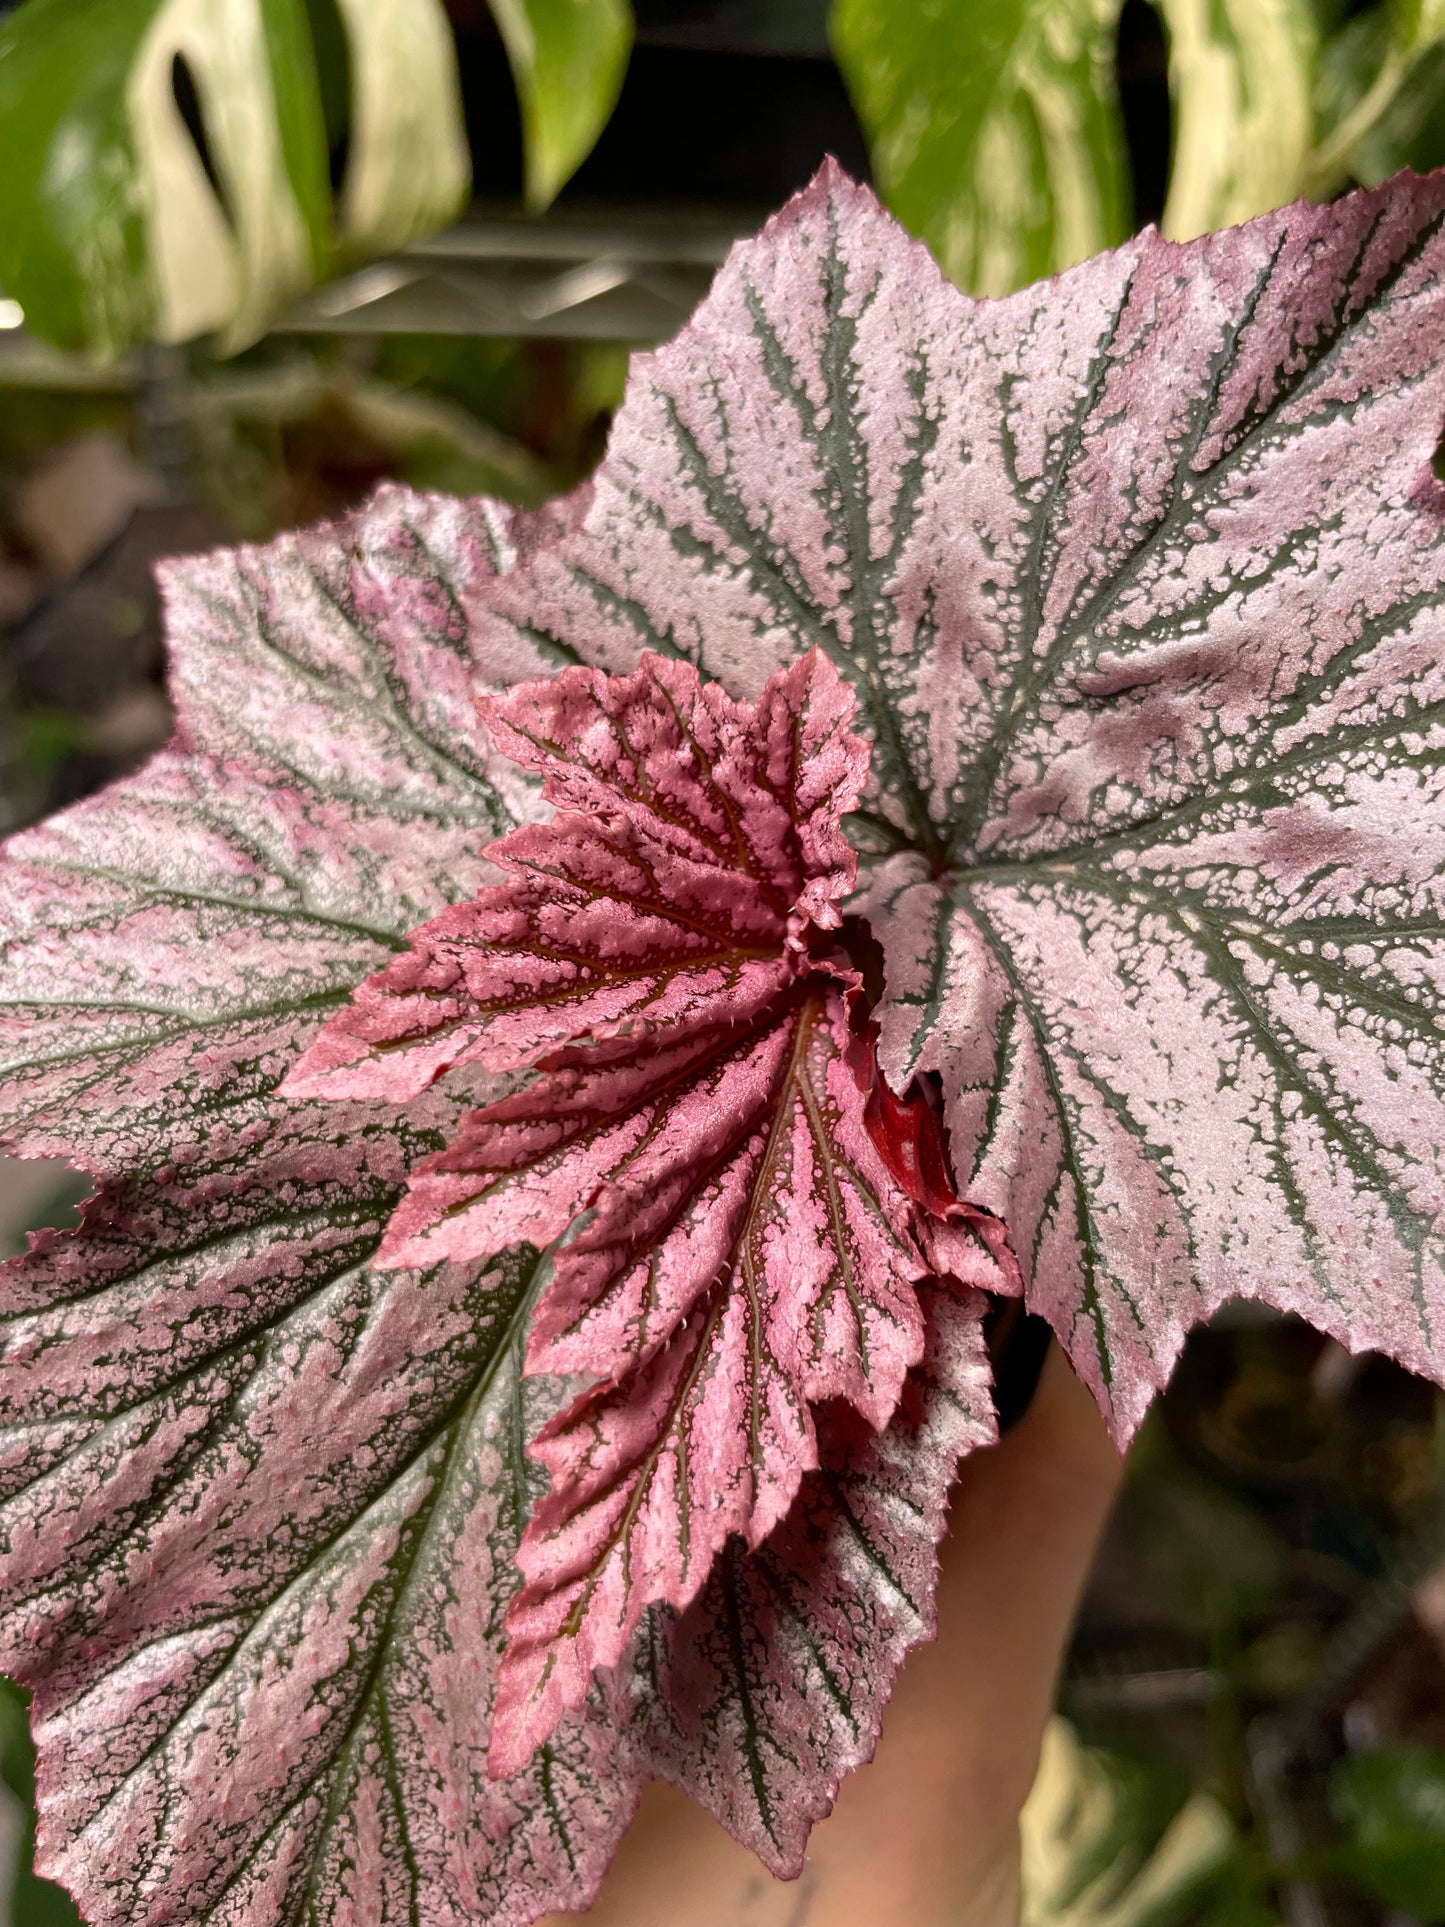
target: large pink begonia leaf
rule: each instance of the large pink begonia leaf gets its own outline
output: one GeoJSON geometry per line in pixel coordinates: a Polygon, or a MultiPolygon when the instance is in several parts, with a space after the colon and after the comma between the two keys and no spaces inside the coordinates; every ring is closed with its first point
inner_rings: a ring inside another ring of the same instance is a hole
{"type": "Polygon", "coordinates": [[[900,1090],[920,1070],[940,1074],[959,1188],[1008,1222],[1031,1293],[1124,1439],[1168,1373],[1189,1326],[1234,1293],[1258,1297],[1445,1379],[1445,1079],[1439,1029],[1445,966],[1445,490],[1430,466],[1445,416],[1445,176],[1401,179],[1326,207],[1295,206],[1181,248],[1151,234],[1006,301],[972,302],[953,289],[868,194],[830,168],[755,240],[739,247],[679,339],[639,362],[580,522],[508,581],[486,620],[489,646],[544,639],[615,671],[647,649],[683,655],[744,696],[800,651],[821,646],[854,682],[875,754],[858,840],[872,857],[859,903],[886,950],[881,1059],[900,1090]]]}
{"type": "MultiPolygon", "coordinates": [[[[382,1250],[389,1262],[478,1261],[525,1240],[549,1246],[585,1211],[591,1220],[553,1254],[555,1277],[533,1316],[527,1368],[594,1381],[540,1436],[532,1453],[552,1474],[518,1551],[525,1583],[510,1607],[491,1746],[494,1772],[517,1772],[601,1669],[619,1664],[649,1604],[687,1605],[732,1534],[754,1548],[781,1522],[818,1453],[811,1407],[839,1399],[881,1431],[925,1342],[916,1286],[932,1269],[914,1233],[915,1210],[870,1138],[849,1013],[856,975],[828,937],[854,879],[855,857],[839,829],[866,776],[867,750],[849,730],[853,692],[816,653],[771,679],[756,704],[738,703],[687,665],[650,658],[629,678],[576,668],[481,705],[500,747],[541,775],[558,817],[504,837],[487,852],[506,879],[413,933],[411,952],[374,976],[324,1029],[286,1084],[298,1096],[410,1098],[445,1068],[540,1066],[535,1082],[471,1115],[451,1147],[421,1164],[382,1250]]],[[[998,1277],[982,1234],[961,1233],[957,1269],[970,1286],[998,1277]]]]}
{"type": "MultiPolygon", "coordinates": [[[[557,1388],[521,1377],[527,1317],[544,1272],[527,1246],[488,1262],[377,1269],[374,1254],[409,1167],[453,1136],[472,1092],[436,1089],[407,1104],[297,1102],[274,1091],[323,1018],[414,924],[495,874],[479,853],[498,830],[542,807],[511,764],[496,764],[475,722],[473,641],[484,599],[538,528],[498,511],[388,493],[346,524],[177,567],[168,582],[179,734],[146,770],[11,843],[0,865],[3,1130],[20,1151],[71,1156],[103,1180],[76,1233],[47,1233],[0,1273],[0,1664],[34,1687],[42,1870],[66,1883],[95,1927],[162,1927],[162,1923],[521,1923],[591,1896],[645,1778],[676,1777],[782,1870],[796,1871],[806,1819],[825,1808],[844,1768],[870,1751],[893,1667],[927,1629],[941,1501],[959,1454],[991,1431],[987,1374],[970,1305],[951,1296],[930,1314],[930,1343],[890,1430],[864,1451],[845,1437],[807,1487],[810,1541],[767,1552],[782,1616],[743,1605],[747,1653],[721,1651],[707,1608],[644,1627],[617,1678],[562,1723],[528,1771],[500,1785],[486,1776],[491,1704],[518,1539],[542,1481],[524,1446],[555,1408],[557,1388]],[[675,1733],[702,1665],[720,1705],[751,1709],[746,1746],[797,1775],[785,1790],[675,1733]],[[849,1707],[817,1717],[818,1669],[853,1686],[849,1707]]],[[[535,674],[545,659],[529,644],[496,666],[501,679],[535,674]]]]}

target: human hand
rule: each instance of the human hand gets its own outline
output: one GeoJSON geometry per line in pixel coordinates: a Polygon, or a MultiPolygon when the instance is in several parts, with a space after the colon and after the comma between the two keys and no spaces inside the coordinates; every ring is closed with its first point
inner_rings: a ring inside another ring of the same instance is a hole
{"type": "MultiPolygon", "coordinates": [[[[938,1640],[914,1652],[900,1676],[874,1760],[846,1780],[833,1813],[813,1831],[805,1870],[797,1882],[778,1882],[685,1796],[662,1784],[650,1786],[588,1919],[590,1927],[1016,1927],[1020,1906],[1018,1816],[1033,1781],[1065,1641],[1121,1468],[1092,1399],[1053,1345],[1028,1412],[1000,1444],[968,1458],[954,1491],[942,1556],[938,1640]]],[[[543,1927],[564,1927],[570,1917],[558,1915],[543,1927]]]]}

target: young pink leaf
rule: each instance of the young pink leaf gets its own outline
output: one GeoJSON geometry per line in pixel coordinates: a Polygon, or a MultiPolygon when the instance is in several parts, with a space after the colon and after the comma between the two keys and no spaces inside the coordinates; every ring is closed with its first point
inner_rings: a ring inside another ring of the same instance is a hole
{"type": "Polygon", "coordinates": [[[333,1019],[290,1081],[298,1095],[406,1098],[425,1088],[440,1071],[477,1060],[495,1071],[530,1066],[552,1047],[584,1038],[591,1045],[648,1034],[669,1041],[751,1020],[795,979],[809,928],[834,928],[857,867],[838,820],[855,803],[867,771],[867,749],[847,728],[855,705],[847,683],[819,656],[774,679],[753,713],[682,665],[650,660],[633,677],[614,680],[576,669],[482,706],[501,750],[545,778],[544,795],[567,813],[551,824],[524,828],[492,845],[487,855],[510,879],[416,932],[412,950],[360,988],[351,1007],[333,1019]]]}
{"type": "Polygon", "coordinates": [[[898,1090],[922,1070],[939,1075],[959,1188],[1007,1222],[1030,1288],[1124,1439],[1166,1376],[1190,1325],[1232,1294],[1256,1296],[1445,1379],[1445,1064],[1438,1035],[1445,968],[1445,491],[1430,467],[1445,418],[1445,176],[1401,179],[1326,207],[1296,206],[1180,248],[1150,235],[1003,302],[967,301],[863,191],[830,168],[754,241],[738,248],[678,341],[637,363],[606,459],[572,528],[503,584],[485,619],[488,647],[537,634],[609,670],[629,670],[645,648],[685,656],[741,695],[804,650],[821,647],[856,686],[874,763],[858,831],[875,855],[858,905],[886,950],[881,1060],[898,1090]]]}
{"type": "Polygon", "coordinates": [[[786,1514],[804,1473],[818,1464],[811,1404],[844,1399],[876,1428],[887,1423],[924,1338],[915,1285],[928,1268],[908,1233],[906,1207],[861,1126],[862,1099],[846,1061],[848,1018],[842,995],[821,982],[721,1049],[680,1089],[650,1104],[646,1146],[609,1173],[592,1222],[555,1256],[556,1283],[537,1312],[528,1368],[552,1370],[590,1358],[604,1381],[545,1429],[532,1452],[552,1472],[552,1489],[535,1510],[517,1557],[526,1582],[508,1612],[509,1645],[499,1686],[491,1760],[501,1774],[522,1766],[562,1711],[582,1701],[594,1667],[617,1664],[647,1602],[692,1599],[731,1533],[755,1548],[786,1514]]]}
{"type": "MultiPolygon", "coordinates": [[[[287,1082],[294,1095],[411,1094],[454,1065],[541,1066],[532,1085],[473,1114],[448,1150],[421,1163],[383,1249],[390,1262],[476,1261],[522,1238],[548,1244],[586,1210],[592,1219],[554,1255],[555,1279],[533,1317],[528,1370],[591,1375],[596,1383],[542,1433],[533,1450],[553,1478],[518,1551],[525,1584],[511,1605],[490,1760],[500,1776],[523,1767],[564,1711],[583,1703],[595,1670],[617,1665],[649,1603],[687,1604],[732,1533],[756,1547],[779,1522],[818,1455],[810,1406],[844,1399],[875,1428],[886,1426],[924,1339],[915,1285],[930,1269],[913,1234],[910,1200],[872,1144],[853,1058],[851,969],[816,936],[835,927],[856,863],[838,825],[866,775],[866,752],[849,731],[852,691],[817,654],[770,679],[755,704],[737,703],[686,665],[649,658],[627,679],[576,669],[482,705],[498,744],[545,777],[545,795],[563,813],[498,841],[488,853],[508,879],[414,933],[412,953],[386,966],[326,1028],[287,1082]]],[[[959,1229],[961,1282],[993,1282],[997,1274],[984,1237],[959,1229]]]]}
{"type": "MultiPolygon", "coordinates": [[[[42,1870],[65,1882],[96,1927],[155,1927],[205,1916],[247,1927],[294,1920],[522,1922],[590,1897],[635,1798],[640,1773],[600,1700],[562,1725],[530,1771],[501,1788],[485,1778],[489,1714],[516,1544],[536,1482],[522,1447],[550,1410],[519,1378],[536,1255],[384,1273],[371,1263],[407,1168],[455,1130],[459,1102],[436,1091],[408,1107],[296,1103],[270,1094],[326,1013],[422,919],[492,874],[480,852],[498,830],[544,806],[512,766],[494,764],[473,708],[475,619],[518,530],[506,513],[389,493],[348,523],[169,572],[178,737],[146,770],[11,843],[0,866],[5,1132],[25,1152],[67,1154],[105,1179],[76,1234],[50,1234],[0,1273],[0,1664],[35,1688],[42,1870]]],[[[524,648],[506,666],[533,675],[543,660],[524,648]]]]}

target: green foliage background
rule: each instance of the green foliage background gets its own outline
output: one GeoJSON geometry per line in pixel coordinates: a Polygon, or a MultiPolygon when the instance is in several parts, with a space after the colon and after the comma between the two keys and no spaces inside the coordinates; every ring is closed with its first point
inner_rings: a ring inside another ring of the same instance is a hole
{"type": "MultiPolygon", "coordinates": [[[[446,224],[466,202],[469,172],[454,54],[443,0],[26,0],[0,24],[0,134],[7,160],[0,200],[0,284],[46,339],[104,357],[140,342],[213,335],[224,349],[244,345],[308,285],[446,224]],[[178,58],[194,86],[202,155],[169,84],[178,58]],[[344,177],[328,180],[328,158],[345,152],[344,177]]],[[[1128,234],[1133,206],[1115,60],[1122,0],[829,0],[828,37],[871,148],[875,179],[889,205],[969,291],[995,295],[1071,265],[1128,234]]],[[[1303,194],[1320,197],[1445,155],[1445,0],[1151,0],[1167,40],[1174,141],[1163,231],[1180,240],[1239,221],[1303,194]]],[[[620,95],[635,31],[629,0],[489,0],[519,92],[528,208],[546,209],[593,147],[620,95]]]]}

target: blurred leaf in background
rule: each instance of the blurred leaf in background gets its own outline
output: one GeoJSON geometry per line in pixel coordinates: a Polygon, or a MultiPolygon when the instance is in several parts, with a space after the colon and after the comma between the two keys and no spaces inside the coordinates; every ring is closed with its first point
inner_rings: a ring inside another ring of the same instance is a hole
{"type": "Polygon", "coordinates": [[[1445,1753],[1421,1746],[1393,1746],[1356,1754],[1339,1764],[1333,1787],[1335,1814],[1350,1838],[1327,1855],[1329,1865],[1387,1904],[1429,1923],[1445,1919],[1445,1753]]]}
{"type": "MultiPolygon", "coordinates": [[[[926,0],[902,9],[886,0],[832,0],[832,45],[871,146],[876,181],[887,204],[966,290],[1002,294],[1125,238],[1131,184],[1118,99],[1117,45],[1121,0],[926,0]]],[[[1167,40],[1173,152],[1162,229],[1179,241],[1242,221],[1305,193],[1324,198],[1355,181],[1374,182],[1407,164],[1423,167],[1445,163],[1445,0],[1379,0],[1363,8],[1335,0],[1154,0],[1153,11],[1167,40]]]]}
{"type": "Polygon", "coordinates": [[[1168,1927],[1197,1919],[1201,1904],[1227,1891],[1235,1907],[1234,1927],[1252,1927],[1244,1854],[1235,1825],[1220,1801],[1154,1761],[1147,1762],[1111,1749],[1083,1745],[1071,1724],[1056,1716],[1045,1731],[1038,1774],[1020,1820],[1024,1897],[1022,1927],[1168,1927]]]}
{"type": "Polygon", "coordinates": [[[521,106],[525,141],[526,203],[533,212],[545,208],[589,153],[610,116],[622,86],[633,38],[633,19],[628,0],[491,0],[492,11],[505,43],[521,106]]]}
{"type": "Polygon", "coordinates": [[[1317,47],[1317,27],[1310,0],[1159,0],[1167,32],[1174,133],[1171,175],[1162,227],[1166,236],[1181,241],[1240,222],[1297,196],[1312,138],[1311,91],[1317,47]]]}
{"type": "MultiPolygon", "coordinates": [[[[454,40],[441,0],[28,0],[0,24],[0,136],[7,162],[0,198],[0,284],[39,335],[103,359],[144,341],[177,342],[212,333],[226,353],[256,338],[287,302],[319,279],[446,223],[464,205],[471,180],[454,40]]],[[[545,203],[588,150],[615,100],[631,40],[627,0],[497,0],[525,110],[531,201],[545,203]]]]}
{"type": "Polygon", "coordinates": [[[107,355],[140,338],[174,340],[217,328],[243,337],[266,313],[308,284],[325,260],[328,192],[319,97],[300,0],[30,0],[0,25],[0,120],[7,163],[0,222],[0,282],[22,305],[31,326],[61,345],[107,355]],[[187,123],[186,108],[202,116],[204,153],[187,123]]]}
{"type": "Polygon", "coordinates": [[[1119,0],[927,0],[902,8],[892,0],[835,0],[830,23],[833,47],[872,149],[875,177],[887,204],[912,232],[926,240],[949,275],[972,292],[999,295],[1122,241],[1128,230],[1127,164],[1114,80],[1119,0]]]}
{"type": "Polygon", "coordinates": [[[1345,19],[1324,46],[1316,89],[1316,114],[1321,141],[1312,159],[1308,191],[1323,196],[1354,179],[1370,186],[1409,165],[1425,172],[1445,162],[1445,0],[1384,0],[1345,19]]]}
{"type": "MultiPolygon", "coordinates": [[[[440,0],[310,0],[310,14],[335,6],[344,24],[348,58],[350,119],[338,238],[346,260],[380,254],[447,223],[468,199],[472,171],[464,131],[454,43],[440,0]]],[[[263,7],[274,7],[278,0],[262,0],[263,7]]]]}

